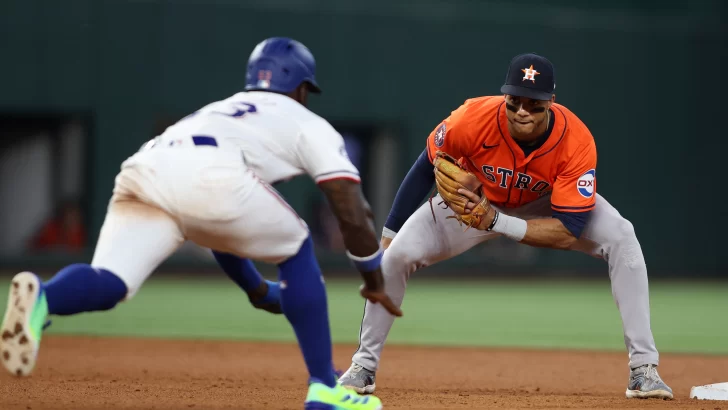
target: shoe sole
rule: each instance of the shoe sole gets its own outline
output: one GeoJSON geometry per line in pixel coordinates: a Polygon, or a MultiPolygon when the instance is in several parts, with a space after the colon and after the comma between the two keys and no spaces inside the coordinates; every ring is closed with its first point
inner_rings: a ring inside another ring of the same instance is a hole
{"type": "Polygon", "coordinates": [[[375,390],[376,386],[376,384],[368,385],[363,387],[359,387],[351,385],[347,385],[342,382],[342,386],[347,389],[354,391],[359,394],[373,394],[375,390]]]}
{"type": "Polygon", "coordinates": [[[12,374],[20,377],[30,375],[35,366],[39,348],[38,341],[33,338],[30,332],[30,323],[32,311],[38,298],[40,290],[40,284],[38,278],[31,272],[21,272],[13,277],[10,288],[7,307],[1,329],[0,350],[2,354],[2,362],[5,368],[12,374]]]}
{"type": "Polygon", "coordinates": [[[637,390],[631,390],[627,389],[626,392],[626,397],[629,399],[633,399],[635,398],[640,399],[644,399],[655,398],[667,400],[673,399],[673,394],[666,390],[659,389],[646,392],[641,391],[637,390]]]}
{"type": "MultiPolygon", "coordinates": [[[[307,410],[346,410],[342,407],[339,407],[335,405],[325,403],[317,402],[306,402],[304,409],[307,410]]],[[[383,406],[379,406],[372,410],[383,410],[383,406]]]]}

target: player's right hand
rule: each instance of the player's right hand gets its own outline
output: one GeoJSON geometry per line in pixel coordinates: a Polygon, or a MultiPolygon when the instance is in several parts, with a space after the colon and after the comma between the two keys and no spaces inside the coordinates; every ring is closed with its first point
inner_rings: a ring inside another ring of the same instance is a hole
{"type": "Polygon", "coordinates": [[[383,250],[386,250],[390,245],[393,239],[393,238],[386,237],[382,236],[381,239],[380,243],[383,250]]]}
{"type": "Polygon", "coordinates": [[[396,306],[385,292],[383,288],[375,290],[368,289],[366,285],[362,285],[360,289],[361,295],[369,301],[373,303],[379,303],[383,307],[391,314],[397,317],[403,316],[403,313],[400,308],[396,306]]]}

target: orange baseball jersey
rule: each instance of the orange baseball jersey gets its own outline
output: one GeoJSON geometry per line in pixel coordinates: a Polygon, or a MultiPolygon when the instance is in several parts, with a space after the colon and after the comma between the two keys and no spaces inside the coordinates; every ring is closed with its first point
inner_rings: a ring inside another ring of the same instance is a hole
{"type": "Polygon", "coordinates": [[[485,195],[496,205],[508,208],[518,207],[533,201],[550,192],[552,209],[561,212],[582,212],[591,210],[595,207],[596,181],[595,173],[597,158],[595,142],[589,130],[577,116],[563,106],[555,103],[551,105],[553,127],[550,135],[543,145],[527,156],[509,134],[504,96],[486,96],[468,100],[435,128],[428,138],[428,155],[431,162],[439,149],[456,158],[462,158],[464,165],[482,181],[485,195]]]}

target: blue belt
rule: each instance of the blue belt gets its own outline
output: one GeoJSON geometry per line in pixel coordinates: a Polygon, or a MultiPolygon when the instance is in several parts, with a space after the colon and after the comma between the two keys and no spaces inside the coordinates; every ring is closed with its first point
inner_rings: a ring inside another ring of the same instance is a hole
{"type": "Polygon", "coordinates": [[[192,136],[193,143],[198,146],[202,146],[204,145],[217,147],[219,145],[218,144],[215,138],[210,136],[192,136]]]}

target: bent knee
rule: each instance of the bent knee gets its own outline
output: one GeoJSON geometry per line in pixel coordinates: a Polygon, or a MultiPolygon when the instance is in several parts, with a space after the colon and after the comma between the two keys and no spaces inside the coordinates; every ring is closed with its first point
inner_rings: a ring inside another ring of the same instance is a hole
{"type": "Polygon", "coordinates": [[[416,252],[410,252],[406,249],[396,246],[390,246],[384,253],[382,262],[383,272],[384,276],[402,275],[407,277],[418,269],[425,266],[421,261],[416,252]]]}
{"type": "Polygon", "coordinates": [[[617,243],[634,239],[636,239],[636,235],[634,227],[632,223],[628,220],[622,217],[614,226],[611,232],[610,238],[610,242],[617,243]]]}
{"type": "Polygon", "coordinates": [[[611,257],[618,260],[629,268],[637,268],[645,265],[644,257],[632,223],[626,219],[622,218],[621,220],[615,223],[609,236],[609,246],[611,257]]]}

